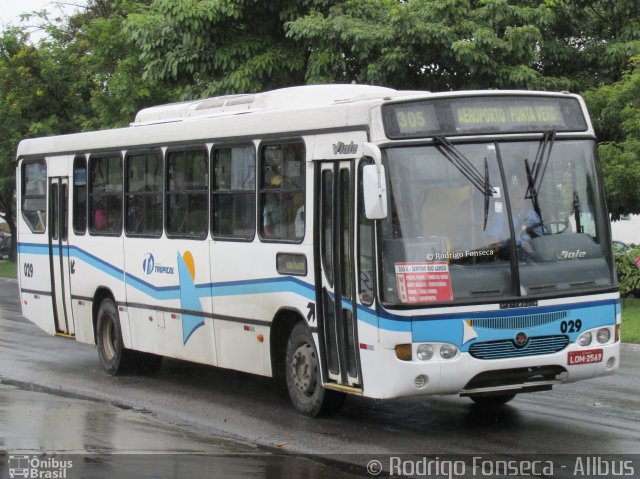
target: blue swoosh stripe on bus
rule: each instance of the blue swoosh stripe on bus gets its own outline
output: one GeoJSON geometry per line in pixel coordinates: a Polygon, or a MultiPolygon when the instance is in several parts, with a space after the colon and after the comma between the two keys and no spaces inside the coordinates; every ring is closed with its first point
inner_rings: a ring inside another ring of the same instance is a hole
{"type": "Polygon", "coordinates": [[[380,310],[380,319],[409,322],[414,321],[436,321],[458,319],[472,319],[493,318],[508,317],[546,313],[562,310],[574,310],[602,306],[615,305],[619,304],[619,299],[604,299],[581,303],[559,304],[543,306],[497,310],[493,310],[478,312],[472,312],[440,313],[436,315],[408,316],[399,316],[384,310],[380,310]]]}
{"type": "MultiPolygon", "coordinates": [[[[124,275],[124,271],[101,259],[75,246],[69,246],[65,245],[63,248],[63,255],[67,257],[72,256],[76,257],[117,279],[122,279],[124,275]]],[[[22,254],[28,254],[49,255],[49,244],[22,243],[18,243],[18,252],[22,254]]],[[[58,256],[58,247],[51,248],[54,256],[58,256]]]]}
{"type": "MultiPolygon", "coordinates": [[[[277,277],[215,283],[205,283],[195,286],[201,297],[235,296],[240,295],[291,292],[302,296],[308,299],[315,300],[315,290],[312,285],[293,277],[277,277]]],[[[117,279],[122,280],[126,278],[127,283],[144,293],[158,300],[180,299],[180,286],[156,286],[136,276],[126,272],[76,246],[64,246],[65,256],[70,255],[79,259],[107,274],[117,279]]],[[[49,249],[48,244],[18,243],[19,253],[49,255],[49,249]]],[[[57,248],[54,248],[54,255],[57,255],[57,248]]]]}
{"type": "MultiPolygon", "coordinates": [[[[260,294],[290,292],[300,295],[311,300],[315,300],[315,288],[310,284],[293,277],[285,276],[286,277],[265,278],[257,279],[215,283],[210,283],[212,297],[243,295],[252,294],[260,294]]],[[[200,285],[198,288],[206,287],[208,285],[200,285]]]]}
{"type": "MultiPolygon", "coordinates": [[[[528,307],[524,311],[519,308],[478,312],[463,312],[433,315],[411,316],[400,316],[379,308],[378,312],[358,304],[358,320],[385,330],[401,332],[412,332],[412,321],[436,321],[458,319],[475,319],[493,317],[507,317],[525,314],[529,315],[553,311],[560,309],[571,310],[607,305],[619,305],[619,300],[609,299],[581,303],[528,307]]],[[[195,286],[201,297],[215,297],[290,292],[315,301],[315,286],[290,276],[215,283],[205,283],[195,286]]],[[[179,285],[162,287],[156,286],[118,268],[75,246],[64,246],[72,252],[69,253],[117,279],[124,280],[137,289],[157,300],[174,300],[180,297],[179,285]]],[[[19,243],[17,248],[20,253],[49,255],[49,244],[19,243]]],[[[343,302],[343,307],[351,308],[350,302],[343,302]]],[[[55,247],[53,252],[57,254],[55,247]]]]}

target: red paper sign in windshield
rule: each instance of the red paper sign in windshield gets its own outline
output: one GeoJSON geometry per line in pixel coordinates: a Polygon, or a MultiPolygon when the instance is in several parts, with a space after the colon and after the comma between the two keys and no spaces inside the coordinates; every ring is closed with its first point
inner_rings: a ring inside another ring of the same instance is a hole
{"type": "Polygon", "coordinates": [[[395,263],[395,268],[398,296],[402,303],[423,303],[445,301],[451,301],[453,296],[449,271],[449,266],[447,262],[429,262],[425,263],[395,263]]]}

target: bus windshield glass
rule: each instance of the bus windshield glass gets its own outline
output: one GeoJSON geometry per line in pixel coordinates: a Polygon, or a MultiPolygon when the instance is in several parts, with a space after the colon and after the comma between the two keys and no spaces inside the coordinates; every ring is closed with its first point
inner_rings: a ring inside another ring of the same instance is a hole
{"type": "Polygon", "coordinates": [[[389,178],[390,214],[380,228],[382,252],[382,301],[388,305],[428,304],[459,301],[495,301],[542,297],[546,294],[566,294],[612,288],[614,280],[604,198],[597,175],[595,142],[591,140],[562,140],[546,134],[540,141],[496,142],[454,145],[437,142],[429,146],[390,147],[383,152],[389,178]]]}

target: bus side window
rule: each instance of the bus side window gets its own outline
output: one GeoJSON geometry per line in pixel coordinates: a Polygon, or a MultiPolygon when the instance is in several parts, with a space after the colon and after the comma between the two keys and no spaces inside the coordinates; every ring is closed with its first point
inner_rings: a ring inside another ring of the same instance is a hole
{"type": "Polygon", "coordinates": [[[163,167],[162,154],[159,150],[152,152],[144,152],[127,155],[125,166],[127,179],[125,196],[126,200],[126,234],[131,235],[139,235],[159,237],[162,232],[162,195],[163,167]]]}
{"type": "Polygon", "coordinates": [[[305,169],[304,165],[305,157],[303,143],[286,143],[282,144],[264,146],[261,150],[260,167],[261,171],[260,180],[260,214],[261,224],[260,233],[262,238],[269,240],[302,241],[304,234],[305,169]]]}
{"type": "Polygon", "coordinates": [[[375,260],[374,256],[373,243],[374,234],[373,221],[366,218],[364,207],[364,201],[362,185],[362,171],[364,166],[372,163],[363,161],[359,164],[358,177],[358,241],[359,297],[362,303],[368,306],[372,304],[374,299],[374,286],[375,282],[374,271],[375,260]]]}
{"type": "Polygon", "coordinates": [[[44,160],[39,160],[34,162],[25,162],[22,166],[22,191],[21,206],[23,218],[33,233],[44,233],[46,222],[46,164],[44,160]]]}
{"type": "Polygon", "coordinates": [[[222,238],[252,240],[255,234],[255,198],[256,192],[255,169],[255,151],[253,145],[215,149],[213,153],[212,179],[211,193],[212,197],[212,233],[214,238],[222,238]]]}
{"type": "Polygon", "coordinates": [[[177,237],[203,239],[207,236],[208,228],[208,160],[206,148],[198,147],[184,150],[167,152],[166,200],[166,232],[169,237],[177,237]]]}
{"type": "Polygon", "coordinates": [[[89,164],[89,208],[90,232],[95,234],[118,235],[122,232],[122,196],[123,186],[122,159],[119,153],[111,156],[91,157],[89,164]]]}
{"type": "Polygon", "coordinates": [[[73,228],[76,235],[84,235],[86,231],[87,225],[87,173],[86,158],[83,156],[79,156],[74,159],[73,174],[73,228]]]}

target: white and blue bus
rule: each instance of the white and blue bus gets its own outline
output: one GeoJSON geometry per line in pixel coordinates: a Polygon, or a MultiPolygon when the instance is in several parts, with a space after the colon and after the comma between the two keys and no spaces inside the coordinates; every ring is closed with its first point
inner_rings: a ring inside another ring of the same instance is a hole
{"type": "Polygon", "coordinates": [[[609,224],[594,132],[582,98],[573,94],[523,91],[407,92],[372,86],[334,85],[297,87],[256,94],[226,96],[144,109],[127,128],[23,140],[17,151],[18,253],[21,303],[24,316],[49,333],[96,345],[103,368],[112,376],[133,368],[155,371],[164,356],[283,379],[296,409],[311,416],[338,406],[346,393],[378,398],[458,393],[486,406],[505,403],[520,393],[547,390],[554,385],[610,374],[619,367],[620,304],[612,254],[609,224]]]}

